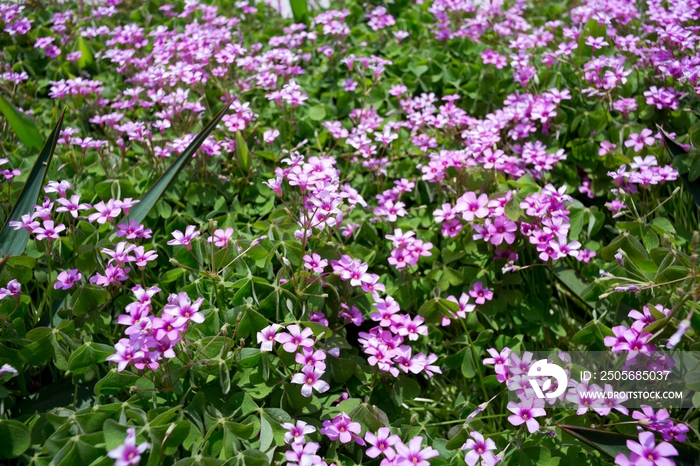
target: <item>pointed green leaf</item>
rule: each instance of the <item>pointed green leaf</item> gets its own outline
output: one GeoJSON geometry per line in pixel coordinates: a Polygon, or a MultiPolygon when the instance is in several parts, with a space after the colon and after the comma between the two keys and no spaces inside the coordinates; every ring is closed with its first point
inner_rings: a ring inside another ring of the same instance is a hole
{"type": "MultiPolygon", "coordinates": [[[[674,159],[677,157],[686,155],[689,153],[670,137],[661,127],[657,125],[657,128],[662,135],[664,144],[670,154],[674,159]]],[[[695,201],[696,205],[700,207],[700,179],[696,179],[695,181],[690,181],[687,173],[680,175],[686,187],[695,201]]]]}
{"type": "Polygon", "coordinates": [[[250,153],[247,144],[240,131],[236,131],[236,159],[239,167],[244,174],[248,174],[251,164],[250,153]]]}
{"type": "Polygon", "coordinates": [[[307,18],[308,14],[308,7],[307,0],[290,0],[290,4],[295,21],[299,23],[306,23],[307,18]]]}
{"type": "Polygon", "coordinates": [[[0,110],[3,114],[21,142],[28,148],[32,148],[37,150],[41,149],[41,136],[32,118],[28,115],[16,108],[2,96],[0,96],[0,110]]]}
{"type": "Polygon", "coordinates": [[[77,51],[81,52],[81,57],[77,60],[77,64],[80,69],[84,68],[94,62],[93,55],[84,37],[79,35],[77,42],[77,51]]]}
{"type": "Polygon", "coordinates": [[[129,220],[134,220],[141,223],[164,193],[171,184],[175,182],[177,176],[180,172],[192,158],[201,145],[216,127],[232,103],[230,101],[199,133],[188,146],[177,158],[171,165],[151,187],[140,200],[140,202],[133,207],[129,215],[129,220]]]}
{"type": "Polygon", "coordinates": [[[7,219],[5,224],[0,232],[0,252],[14,256],[21,255],[24,250],[29,239],[29,234],[25,229],[15,230],[8,225],[12,221],[20,221],[22,216],[32,211],[44,182],[48,167],[52,158],[62,125],[64,114],[63,112],[45,143],[31,170],[23,188],[7,219]]]}

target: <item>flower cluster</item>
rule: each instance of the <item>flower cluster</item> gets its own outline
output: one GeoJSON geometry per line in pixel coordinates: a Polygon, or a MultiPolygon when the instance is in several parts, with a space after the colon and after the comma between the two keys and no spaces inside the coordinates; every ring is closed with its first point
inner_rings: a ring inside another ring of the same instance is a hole
{"type": "Polygon", "coordinates": [[[365,202],[356,190],[347,184],[340,187],[339,172],[335,167],[336,159],[329,157],[310,157],[306,162],[303,156],[296,152],[292,152],[289,157],[282,160],[289,168],[275,167],[276,178],[264,182],[279,196],[282,196],[283,181],[286,180],[289,186],[297,188],[302,195],[302,206],[297,222],[301,228],[294,233],[297,238],[308,238],[314,230],[321,231],[327,228],[338,228],[348,213],[357,205],[366,206],[365,202]]]}
{"type": "Polygon", "coordinates": [[[415,266],[418,262],[421,256],[432,256],[430,251],[433,247],[432,243],[423,241],[415,238],[415,232],[409,231],[405,233],[400,229],[395,229],[393,235],[386,235],[386,239],[391,240],[393,248],[390,255],[387,260],[392,265],[397,269],[403,269],[408,265],[415,266]]]}
{"type": "Polygon", "coordinates": [[[658,160],[652,155],[643,157],[639,156],[634,156],[634,160],[630,165],[628,172],[626,164],[621,165],[617,171],[608,172],[608,176],[612,178],[616,185],[625,191],[633,194],[637,192],[637,185],[645,188],[668,181],[672,181],[677,179],[678,173],[674,168],[669,165],[663,166],[658,166],[658,160]]]}
{"type": "Polygon", "coordinates": [[[161,290],[155,286],[145,289],[136,284],[132,291],[137,300],[126,306],[126,313],[118,316],[118,324],[127,326],[125,333],[129,338],[122,338],[115,346],[116,353],[106,359],[118,364],[117,370],[121,371],[131,364],[140,371],[147,368],[154,370],[158,368],[162,359],[170,359],[176,357],[175,348],[187,331],[190,323],[204,323],[204,316],[199,310],[205,298],[198,298],[193,302],[186,293],[171,294],[168,298],[168,304],[164,306],[162,314],[159,318],[153,314],[151,298],[161,290]]]}

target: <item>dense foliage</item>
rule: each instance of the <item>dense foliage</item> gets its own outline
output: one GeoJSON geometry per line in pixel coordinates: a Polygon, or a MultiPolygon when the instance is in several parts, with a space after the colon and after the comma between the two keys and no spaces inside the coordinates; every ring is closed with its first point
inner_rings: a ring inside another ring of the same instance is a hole
{"type": "MultiPolygon", "coordinates": [[[[572,385],[568,409],[525,398],[529,354],[514,365],[510,356],[533,350],[604,351],[633,358],[659,350],[696,350],[700,292],[697,266],[700,159],[692,145],[700,143],[700,1],[585,0],[571,3],[486,0],[400,0],[383,5],[349,0],[322,10],[309,9],[305,0],[292,0],[293,20],[262,3],[187,0],[167,4],[149,0],[37,1],[0,1],[0,143],[2,148],[0,314],[0,459],[14,464],[343,465],[422,466],[459,465],[693,465],[700,449],[698,395],[688,408],[625,407],[623,403],[578,398],[572,385]]],[[[700,389],[700,378],[691,372],[683,380],[689,389],[700,389]]]]}

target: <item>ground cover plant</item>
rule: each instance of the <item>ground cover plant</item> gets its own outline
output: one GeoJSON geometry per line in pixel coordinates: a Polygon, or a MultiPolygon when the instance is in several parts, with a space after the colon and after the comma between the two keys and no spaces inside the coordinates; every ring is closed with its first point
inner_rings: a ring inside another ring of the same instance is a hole
{"type": "MultiPolygon", "coordinates": [[[[374,2],[346,0],[318,10],[304,0],[291,1],[291,19],[264,3],[188,0],[175,2],[102,0],[66,1],[0,1],[0,164],[4,177],[0,192],[0,460],[5,464],[112,465],[355,465],[408,466],[477,465],[693,465],[700,456],[699,397],[691,394],[683,407],[660,407],[578,396],[580,385],[595,392],[609,391],[604,383],[570,381],[559,405],[532,399],[527,375],[534,351],[597,351],[633,362],[647,354],[698,351],[698,258],[700,197],[699,2],[692,0],[544,2],[451,0],[374,2]]],[[[700,389],[700,377],[691,372],[679,378],[684,389],[700,389]]],[[[667,369],[665,360],[654,359],[649,367],[667,369]]]]}

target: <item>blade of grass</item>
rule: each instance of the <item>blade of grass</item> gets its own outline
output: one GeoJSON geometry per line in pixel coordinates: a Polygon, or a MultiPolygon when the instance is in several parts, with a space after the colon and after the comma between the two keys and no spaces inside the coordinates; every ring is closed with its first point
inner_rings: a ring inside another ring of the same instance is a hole
{"type": "Polygon", "coordinates": [[[216,127],[230,106],[232,102],[229,102],[198,134],[188,146],[148,190],[136,205],[132,208],[128,218],[140,224],[171,184],[175,182],[177,176],[180,172],[192,158],[201,145],[216,127]]]}
{"type": "MultiPolygon", "coordinates": [[[[673,158],[686,155],[689,153],[676,142],[657,124],[657,128],[662,135],[663,142],[668,151],[673,158]]],[[[683,182],[693,198],[697,206],[700,207],[700,179],[696,179],[695,181],[690,181],[687,173],[680,175],[683,182]]]]}
{"type": "Polygon", "coordinates": [[[42,144],[42,139],[40,134],[33,119],[25,113],[20,111],[16,108],[2,96],[0,96],[0,110],[5,117],[22,144],[31,149],[41,150],[42,144]]]}
{"type": "Polygon", "coordinates": [[[59,137],[65,111],[61,115],[48,138],[45,142],[33,166],[16,202],[12,208],[0,233],[0,253],[12,256],[20,255],[24,250],[29,239],[29,234],[25,229],[15,230],[9,226],[10,221],[20,221],[22,216],[33,211],[33,206],[35,205],[41,189],[59,137]]]}

